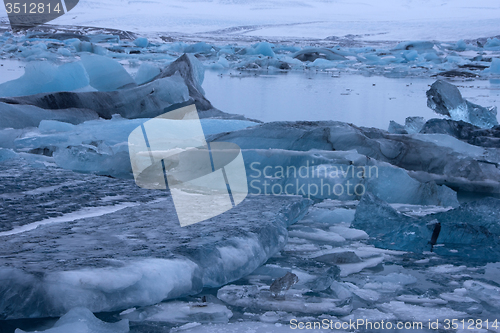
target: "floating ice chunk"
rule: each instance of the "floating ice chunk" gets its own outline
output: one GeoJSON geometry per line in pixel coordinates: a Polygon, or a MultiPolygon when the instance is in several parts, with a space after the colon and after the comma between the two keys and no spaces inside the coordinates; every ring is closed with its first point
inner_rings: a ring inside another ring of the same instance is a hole
{"type": "Polygon", "coordinates": [[[388,132],[394,134],[408,134],[408,132],[406,130],[405,126],[402,125],[396,122],[391,120],[389,125],[388,132]]]}
{"type": "Polygon", "coordinates": [[[348,240],[357,240],[368,239],[369,237],[367,233],[362,230],[358,230],[353,228],[349,228],[349,225],[343,225],[341,224],[337,226],[330,227],[329,230],[334,232],[338,234],[342,237],[348,240]]]}
{"type": "Polygon", "coordinates": [[[37,127],[42,120],[56,120],[76,124],[89,120],[93,120],[98,118],[97,112],[87,109],[58,109],[54,110],[46,109],[30,105],[15,104],[11,104],[0,102],[0,129],[7,128],[20,129],[30,127],[37,127]]]}
{"type": "Polygon", "coordinates": [[[438,296],[442,298],[442,299],[450,302],[465,303],[478,303],[478,301],[472,298],[467,296],[468,289],[464,288],[457,288],[451,293],[443,293],[438,296]]]}
{"type": "Polygon", "coordinates": [[[450,264],[444,264],[446,265],[441,265],[429,268],[429,271],[433,273],[443,274],[450,273],[457,273],[466,270],[467,268],[465,265],[457,266],[450,264]]]}
{"type": "Polygon", "coordinates": [[[68,57],[72,55],[71,51],[68,49],[64,47],[60,47],[58,50],[58,53],[64,56],[68,57]]]}
{"type": "Polygon", "coordinates": [[[76,52],[86,52],[98,55],[104,56],[108,54],[108,50],[105,48],[99,45],[90,42],[84,41],[76,40],[69,44],[74,47],[76,52]]]}
{"type": "Polygon", "coordinates": [[[331,68],[335,67],[335,63],[332,61],[324,59],[318,58],[308,65],[308,67],[327,68],[331,68]]]}
{"type": "Polygon", "coordinates": [[[335,51],[330,49],[322,48],[314,48],[316,47],[309,48],[309,47],[297,52],[292,55],[293,58],[300,60],[304,62],[308,61],[313,62],[318,58],[330,60],[347,60],[347,58],[335,51]]]}
{"type": "Polygon", "coordinates": [[[490,69],[488,69],[491,74],[500,74],[500,58],[494,58],[493,57],[492,62],[489,68],[490,69]]]}
{"type": "Polygon", "coordinates": [[[123,67],[120,63],[108,57],[96,55],[81,55],[81,61],[89,77],[90,85],[100,91],[111,91],[123,88],[129,88],[137,85],[133,79],[123,67]]]}
{"type": "Polygon", "coordinates": [[[496,148],[500,147],[500,127],[495,127],[491,129],[481,129],[474,125],[461,121],[456,121],[449,119],[431,119],[425,123],[425,124],[421,131],[422,134],[433,134],[437,133],[442,134],[446,134],[468,143],[472,145],[484,147],[492,147],[496,148]]]}
{"type": "MultiPolygon", "coordinates": [[[[485,163],[443,147],[408,136],[394,136],[382,130],[361,128],[338,122],[277,122],[263,124],[249,129],[214,136],[213,141],[232,142],[238,144],[242,149],[246,161],[264,163],[271,166],[278,165],[286,166],[305,167],[307,160],[315,162],[315,170],[320,170],[318,165],[331,165],[331,172],[336,167],[339,173],[340,167],[352,169],[347,163],[353,164],[355,169],[360,166],[368,167],[378,165],[374,160],[383,161],[409,171],[404,184],[378,179],[378,184],[386,189],[392,186],[392,190],[383,192],[397,199],[397,192],[408,190],[408,196],[403,199],[411,199],[413,204],[438,205],[455,205],[459,203],[449,189],[440,190],[436,185],[450,184],[460,190],[490,192],[500,192],[500,171],[493,166],[499,161],[495,154],[481,158],[485,163]],[[371,162],[363,165],[361,155],[369,157],[371,162]],[[416,189],[420,194],[409,193],[416,189]],[[279,153],[280,150],[296,151],[279,153]],[[413,183],[411,190],[407,184],[413,183]],[[354,149],[358,153],[351,153],[354,149]],[[292,154],[297,157],[292,159],[292,154]]],[[[314,182],[321,185],[320,177],[307,179],[306,187],[314,182]]],[[[355,200],[357,197],[341,197],[342,200],[355,200]]],[[[387,169],[386,175],[392,179],[390,175],[394,169],[387,169]]],[[[337,199],[334,195],[322,198],[337,199]]],[[[373,176],[371,180],[377,182],[377,176],[373,176]]],[[[339,176],[345,183],[346,178],[339,176]]],[[[321,186],[317,186],[320,194],[321,186]]],[[[297,181],[292,178],[292,183],[297,181]]]]}
{"type": "Polygon", "coordinates": [[[475,104],[463,99],[461,94],[457,87],[440,79],[432,84],[431,88],[426,93],[428,98],[427,105],[437,113],[448,116],[453,120],[459,121],[461,120],[473,124],[482,128],[489,128],[498,125],[497,115],[497,111],[496,107],[492,107],[486,108],[475,104]]]}
{"type": "MultiPolygon", "coordinates": [[[[89,121],[75,126],[64,122],[42,120],[39,127],[39,132],[33,131],[24,138],[15,138],[25,132],[12,132],[15,130],[8,130],[0,131],[0,137],[5,139],[4,143],[13,147],[20,151],[41,151],[45,149],[52,152],[56,163],[61,167],[71,170],[88,173],[93,173],[118,177],[131,177],[131,170],[128,147],[128,135],[148,119],[138,119],[130,120],[115,116],[114,119],[89,121]],[[7,143],[11,141],[16,144],[7,143]]],[[[202,119],[201,123],[206,135],[244,128],[256,124],[248,121],[216,119],[202,119]]],[[[175,139],[180,133],[166,133],[166,139],[175,139]]]]}
{"type": "Polygon", "coordinates": [[[407,50],[409,51],[404,51],[403,54],[404,58],[408,61],[415,61],[418,57],[419,55],[417,51],[415,50],[407,50]]]}
{"type": "Polygon", "coordinates": [[[376,291],[365,289],[360,288],[353,284],[348,282],[340,282],[334,281],[330,287],[337,295],[343,299],[348,298],[347,296],[350,294],[353,294],[365,301],[371,302],[375,302],[380,299],[381,295],[376,291]]]}
{"type": "Polygon", "coordinates": [[[467,313],[457,311],[444,307],[424,307],[416,305],[411,305],[398,301],[391,301],[391,302],[382,304],[377,307],[385,313],[393,314],[398,320],[411,321],[420,321],[424,325],[429,321],[433,321],[437,320],[442,321],[451,318],[456,319],[460,319],[468,317],[467,313]]]}
{"type": "Polygon", "coordinates": [[[432,49],[434,47],[434,43],[429,41],[408,41],[406,42],[402,42],[397,45],[394,49],[397,50],[417,50],[419,51],[432,49]]]}
{"type": "Polygon", "coordinates": [[[489,38],[486,43],[485,42],[484,48],[491,48],[500,47],[500,39],[496,38],[489,38]]]}
{"type": "MultiPolygon", "coordinates": [[[[188,329],[182,329],[181,333],[257,333],[291,333],[297,331],[288,324],[281,324],[279,323],[273,324],[257,322],[240,322],[238,323],[230,323],[226,325],[219,324],[211,325],[203,325],[188,329]]],[[[309,333],[322,333],[331,332],[330,328],[326,329],[319,329],[312,327],[306,331],[309,333]]]]}
{"type": "Polygon", "coordinates": [[[246,54],[249,55],[261,55],[270,57],[274,57],[275,55],[273,49],[272,49],[274,45],[267,42],[260,42],[255,44],[250,48],[246,48],[246,54]]]}
{"type": "Polygon", "coordinates": [[[416,304],[420,304],[426,306],[444,305],[448,303],[446,300],[438,298],[431,298],[420,295],[401,295],[396,298],[396,300],[406,302],[404,303],[416,304]]]}
{"type": "Polygon", "coordinates": [[[147,83],[151,81],[160,74],[161,70],[157,67],[148,63],[142,63],[139,68],[136,74],[135,78],[135,82],[139,85],[141,85],[147,83]]]}
{"type": "Polygon", "coordinates": [[[356,321],[360,319],[371,322],[392,321],[396,320],[396,318],[393,314],[387,313],[382,312],[376,309],[372,309],[358,308],[353,311],[349,316],[342,317],[342,320],[347,321],[351,320],[356,321]]]}
{"type": "Polygon", "coordinates": [[[468,46],[464,40],[462,39],[458,41],[457,41],[454,47],[455,50],[460,51],[465,51],[468,47],[468,46]]]}
{"type": "Polygon", "coordinates": [[[192,302],[172,301],[162,303],[152,306],[136,309],[120,314],[120,317],[135,322],[149,321],[175,323],[187,323],[191,322],[206,323],[227,323],[233,314],[225,305],[208,302],[192,302]]]}
{"type": "MultiPolygon", "coordinates": [[[[70,332],[73,333],[122,333],[129,332],[129,323],[127,319],[122,320],[116,323],[107,323],[102,321],[95,317],[91,311],[85,308],[78,307],[71,310],[60,318],[54,325],[53,328],[42,331],[37,331],[35,332],[54,333],[66,333],[70,332]]],[[[27,332],[17,329],[14,333],[25,333],[27,332]]]]}
{"type": "Polygon", "coordinates": [[[192,54],[186,53],[177,59],[166,68],[162,70],[162,72],[159,78],[176,76],[178,74],[184,79],[185,83],[188,87],[190,96],[195,102],[197,109],[201,111],[212,109],[214,108],[209,101],[205,98],[202,86],[204,79],[204,65],[192,54]]]}
{"type": "MultiPolygon", "coordinates": [[[[325,209],[315,206],[310,209],[308,214],[307,214],[306,218],[320,223],[329,224],[351,223],[354,218],[355,210],[353,209],[338,208],[330,210],[331,209],[325,209]]],[[[327,203],[326,199],[323,203],[327,203]]],[[[324,205],[320,207],[327,207],[324,205]]]]}
{"type": "Polygon", "coordinates": [[[12,158],[16,157],[17,155],[13,150],[9,149],[0,148],[0,162],[2,162],[12,158]]]}
{"type": "Polygon", "coordinates": [[[426,123],[424,118],[422,117],[407,117],[405,121],[405,130],[409,133],[419,133],[425,124],[426,123]]]}
{"type": "Polygon", "coordinates": [[[31,62],[26,64],[25,73],[20,78],[0,84],[0,97],[22,96],[43,93],[61,91],[72,91],[89,85],[89,79],[85,69],[80,62],[76,62],[65,64],[58,66],[52,64],[48,62],[31,62]]]}
{"type": "Polygon", "coordinates": [[[400,290],[403,286],[416,283],[417,279],[413,276],[400,273],[392,273],[385,275],[372,277],[364,286],[364,288],[376,290],[380,292],[389,293],[395,292],[400,290]]]}
{"type": "Polygon", "coordinates": [[[472,280],[468,280],[464,282],[463,287],[467,289],[468,296],[475,299],[487,303],[491,307],[491,311],[495,313],[500,307],[500,287],[494,286],[483,282],[472,280]]]}
{"type": "Polygon", "coordinates": [[[182,52],[189,53],[203,53],[207,54],[212,52],[214,50],[212,45],[208,44],[204,42],[199,42],[197,43],[185,46],[184,51],[182,52]]]}
{"type": "MultiPolygon", "coordinates": [[[[300,198],[280,197],[250,197],[229,212],[186,228],[180,228],[170,196],[158,194],[160,200],[141,203],[108,214],[83,218],[74,217],[68,225],[63,227],[59,224],[47,224],[34,228],[29,228],[32,223],[26,224],[26,231],[9,235],[4,233],[0,248],[1,259],[0,272],[0,317],[7,319],[58,316],[77,306],[85,306],[94,312],[117,311],[139,306],[153,305],[165,300],[199,293],[205,287],[218,287],[241,278],[251,273],[285,246],[287,237],[286,227],[304,216],[311,202],[300,198]],[[22,255],[13,254],[11,249],[20,247],[27,237],[38,244],[35,248],[25,249],[22,255]],[[21,300],[18,295],[25,295],[21,300]]],[[[106,182],[110,189],[125,193],[134,182],[113,179],[106,182]]],[[[63,188],[63,194],[73,193],[71,185],[63,188]]]]}
{"type": "Polygon", "coordinates": [[[344,252],[335,252],[326,254],[316,257],[314,257],[315,260],[327,263],[336,265],[340,264],[357,263],[361,262],[361,259],[352,251],[346,251],[344,252]]]}
{"type": "Polygon", "coordinates": [[[500,257],[498,234],[500,235],[499,221],[500,200],[493,198],[488,198],[473,202],[466,203],[457,208],[444,212],[418,217],[411,217],[400,213],[368,192],[363,198],[358,206],[355,219],[351,226],[366,231],[370,236],[371,241],[375,246],[388,249],[411,251],[420,253],[430,250],[433,242],[443,246],[434,247],[434,251],[440,255],[447,256],[458,256],[477,260],[498,261],[500,257]],[[440,229],[436,229],[439,224],[440,229]]]}
{"type": "Polygon", "coordinates": [[[133,41],[133,42],[136,46],[144,48],[148,46],[149,42],[147,38],[141,37],[138,38],[133,41]]]}
{"type": "Polygon", "coordinates": [[[359,263],[340,264],[338,265],[341,270],[341,274],[340,275],[341,277],[345,277],[360,272],[366,268],[370,268],[375,267],[382,263],[384,261],[384,257],[380,256],[381,257],[376,257],[367,259],[359,263]]]}
{"type": "Polygon", "coordinates": [[[38,127],[41,134],[47,134],[61,132],[67,132],[74,131],[75,129],[75,125],[68,123],[59,121],[51,120],[42,120],[39,125],[38,127]]]}
{"type": "Polygon", "coordinates": [[[218,290],[217,297],[223,301],[233,306],[272,311],[279,311],[294,312],[314,314],[321,314],[326,313],[336,315],[348,315],[353,308],[349,306],[344,306],[340,300],[321,297],[306,296],[301,293],[297,294],[297,290],[293,293],[288,293],[282,298],[275,298],[268,289],[260,288],[254,285],[227,285],[218,290]]]}
{"type": "MultiPolygon", "coordinates": [[[[64,108],[71,109],[79,109],[78,113],[97,113],[101,118],[110,119],[113,114],[119,114],[126,118],[138,118],[155,117],[161,114],[165,113],[165,109],[179,104],[183,104],[190,100],[188,88],[180,75],[175,75],[171,77],[162,78],[135,88],[126,89],[122,89],[115,92],[59,92],[18,97],[13,97],[8,99],[4,99],[6,102],[11,103],[10,107],[27,107],[32,105],[46,110],[45,112],[68,114],[65,116],[70,118],[75,111],[60,110],[64,108]],[[12,105],[14,104],[29,104],[27,105],[12,105]]],[[[48,119],[65,120],[56,118],[44,117],[39,117],[42,119],[48,119]]],[[[2,107],[0,107],[0,112],[2,112],[2,107]]]]}

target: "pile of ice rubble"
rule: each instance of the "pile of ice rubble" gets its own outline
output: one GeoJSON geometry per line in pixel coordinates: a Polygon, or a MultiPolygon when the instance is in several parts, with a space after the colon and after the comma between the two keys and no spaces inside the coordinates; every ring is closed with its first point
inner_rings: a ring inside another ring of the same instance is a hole
{"type": "MultiPolygon", "coordinates": [[[[171,62],[184,53],[195,54],[207,67],[216,69],[261,70],[275,71],[312,69],[367,73],[393,77],[441,75],[449,77],[488,77],[500,74],[500,41],[498,37],[448,43],[435,41],[408,41],[397,44],[389,42],[375,42],[370,44],[356,41],[355,36],[308,41],[296,41],[288,44],[272,43],[264,41],[249,45],[245,42],[241,45],[234,44],[218,45],[209,41],[193,43],[177,41],[171,37],[165,37],[171,42],[165,42],[161,39],[149,40],[143,37],[133,40],[121,38],[117,35],[102,34],[84,35],[73,33],[45,33],[35,32],[25,35],[16,35],[6,32],[0,38],[0,58],[20,58],[28,61],[48,59],[54,61],[72,61],[76,55],[93,54],[121,60],[137,66],[143,61],[153,62],[162,67],[171,62]]],[[[155,66],[149,66],[144,69],[145,76],[140,76],[140,81],[147,78],[151,72],[159,72],[155,66]]]]}
{"type": "MultiPolygon", "coordinates": [[[[48,71],[53,75],[46,81],[36,80],[40,67],[0,87],[4,93],[22,87],[34,95],[0,99],[0,156],[2,221],[0,225],[0,319],[61,317],[48,332],[119,332],[169,329],[190,332],[284,332],[290,330],[289,321],[326,321],[333,326],[361,318],[377,321],[422,321],[425,329],[430,321],[439,320],[442,329],[446,319],[495,319],[500,309],[499,199],[491,197],[500,194],[500,132],[493,109],[483,108],[466,101],[444,82],[438,81],[428,93],[429,105],[449,119],[408,119],[406,126],[391,124],[391,132],[332,121],[259,123],[215,110],[202,92],[203,67],[193,55],[184,55],[164,69],[142,67],[141,82],[134,82],[107,58],[95,56],[48,71]],[[242,148],[251,195],[235,209],[204,222],[185,228],[179,227],[169,192],[139,189],[132,180],[127,143],[129,133],[149,118],[191,103],[197,104],[207,141],[235,142],[242,148]],[[482,199],[472,202],[459,202],[457,194],[473,194],[482,199]],[[82,91],[59,92],[61,80],[82,91]]],[[[34,327],[27,321],[25,331],[34,327]]]]}

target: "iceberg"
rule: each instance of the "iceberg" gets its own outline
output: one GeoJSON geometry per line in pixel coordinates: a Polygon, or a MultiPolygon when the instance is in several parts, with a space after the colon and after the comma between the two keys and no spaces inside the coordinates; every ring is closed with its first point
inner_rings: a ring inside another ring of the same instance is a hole
{"type": "Polygon", "coordinates": [[[291,55],[291,57],[300,60],[304,62],[308,61],[313,63],[317,59],[322,59],[338,61],[347,60],[347,58],[335,51],[330,49],[322,48],[305,48],[291,55]]]}
{"type": "Polygon", "coordinates": [[[497,114],[497,107],[492,107],[486,108],[475,104],[463,99],[461,94],[457,87],[440,79],[432,84],[431,88],[427,92],[428,101],[427,103],[428,107],[435,111],[435,112],[449,117],[453,120],[467,122],[482,128],[490,128],[498,125],[497,114]]]}
{"type": "Polygon", "coordinates": [[[140,38],[135,39],[133,43],[137,46],[140,47],[144,48],[148,46],[149,42],[147,38],[142,37],[138,37],[140,38]]]}
{"type": "MultiPolygon", "coordinates": [[[[0,252],[2,256],[0,270],[0,318],[6,319],[60,316],[75,307],[85,307],[94,312],[103,312],[124,310],[132,307],[152,305],[165,300],[199,293],[205,287],[211,288],[219,287],[248,275],[285,246],[287,239],[287,227],[306,215],[310,201],[295,197],[249,197],[234,209],[211,219],[185,228],[179,226],[171,197],[165,192],[142,190],[151,199],[120,207],[107,213],[66,214],[61,206],[63,215],[57,218],[33,222],[1,232],[0,252]],[[27,236],[36,247],[25,248],[27,236]],[[24,251],[12,251],[23,246],[24,251]]],[[[110,185],[115,195],[135,185],[131,179],[126,181],[107,179],[106,193],[110,194],[110,185]]],[[[80,187],[89,189],[87,183],[79,185],[59,187],[60,195],[71,196],[80,187]]],[[[48,197],[54,197],[47,188],[48,197]]],[[[35,214],[26,211],[33,219],[35,214]]]]}
{"type": "Polygon", "coordinates": [[[391,120],[388,128],[388,132],[392,134],[408,134],[408,133],[404,125],[402,125],[396,122],[391,120]]]}
{"type": "Polygon", "coordinates": [[[424,118],[422,117],[407,117],[405,121],[405,130],[409,133],[419,133],[425,124],[426,122],[424,118]]]}
{"type": "Polygon", "coordinates": [[[422,253],[426,251],[433,251],[439,255],[460,257],[471,260],[490,261],[494,262],[500,260],[499,242],[500,228],[498,223],[500,199],[488,198],[463,204],[459,207],[448,211],[418,217],[405,215],[370,193],[367,193],[358,205],[352,227],[366,231],[370,237],[370,241],[377,247],[394,250],[410,251],[417,253],[422,253]]]}
{"type": "Polygon", "coordinates": [[[197,110],[202,111],[213,109],[213,107],[209,101],[205,98],[202,86],[204,78],[204,66],[193,54],[185,53],[166,68],[162,70],[160,74],[157,78],[162,78],[171,77],[175,75],[180,75],[184,80],[189,90],[190,97],[194,100],[197,110]]]}
{"type": "Polygon", "coordinates": [[[378,306],[381,311],[388,313],[392,313],[399,321],[420,321],[423,326],[420,326],[420,329],[431,321],[435,322],[437,320],[441,322],[450,318],[459,319],[468,318],[468,314],[464,312],[453,310],[447,307],[437,308],[408,304],[404,302],[396,301],[392,301],[378,306]]]}
{"type": "Polygon", "coordinates": [[[275,57],[275,53],[273,50],[274,45],[270,43],[266,42],[261,42],[253,45],[245,50],[245,54],[250,55],[261,55],[269,57],[275,57]]]}
{"type": "MultiPolygon", "coordinates": [[[[266,163],[273,167],[279,164],[271,159],[279,158],[265,153],[280,150],[301,152],[295,155],[299,157],[305,162],[291,161],[280,165],[287,165],[304,166],[308,155],[314,155],[318,151],[315,162],[315,168],[320,164],[338,164],[327,162],[328,155],[341,157],[342,152],[348,156],[348,151],[353,151],[362,159],[351,160],[356,167],[365,158],[369,163],[384,162],[407,171],[410,177],[422,184],[426,184],[433,181],[438,185],[445,185],[455,190],[460,190],[490,193],[500,193],[500,171],[494,166],[500,162],[500,157],[496,151],[468,145],[449,136],[443,136],[438,139],[421,134],[403,135],[395,135],[379,129],[358,127],[350,124],[331,121],[321,121],[317,122],[281,122],[267,123],[242,130],[213,136],[210,140],[237,143],[242,149],[246,160],[257,161],[256,153],[260,152],[262,158],[267,157],[266,163]],[[249,155],[247,160],[245,155],[246,150],[249,155]]],[[[397,183],[388,183],[384,186],[397,186],[397,183]]],[[[314,180],[321,184],[321,180],[317,176],[314,180]]],[[[343,157],[344,163],[350,159],[343,157]]],[[[345,171],[348,166],[343,166],[345,171]]]]}
{"type": "Polygon", "coordinates": [[[489,68],[490,69],[488,69],[491,74],[500,74],[500,59],[498,58],[494,58],[493,57],[492,62],[489,68]]]}
{"type": "Polygon", "coordinates": [[[457,121],[449,119],[431,119],[425,123],[420,132],[423,134],[446,134],[473,145],[488,148],[500,148],[500,126],[496,126],[490,129],[483,129],[479,127],[463,121],[457,121]]]}
{"type": "MultiPolygon", "coordinates": [[[[64,113],[63,109],[78,109],[82,112],[96,112],[100,118],[110,119],[114,113],[126,118],[134,118],[153,117],[165,113],[165,109],[186,103],[190,101],[188,88],[179,74],[174,76],[156,80],[152,82],[138,87],[108,92],[57,92],[45,94],[40,94],[20,97],[0,98],[0,102],[12,105],[35,106],[49,111],[46,112],[57,112],[64,113]]],[[[33,126],[34,125],[30,124],[24,127],[33,126]]]]}
{"type": "Polygon", "coordinates": [[[281,311],[302,313],[311,314],[321,314],[326,313],[341,316],[347,315],[352,311],[352,306],[344,304],[343,300],[323,297],[318,297],[303,295],[305,291],[296,290],[292,293],[286,294],[283,299],[274,297],[268,287],[261,287],[254,285],[226,285],[218,290],[217,297],[221,300],[233,306],[251,309],[260,309],[270,311],[281,311]]]}
{"type": "MultiPolygon", "coordinates": [[[[11,105],[34,106],[48,111],[39,112],[42,116],[36,116],[36,112],[29,116],[18,117],[13,111],[12,107],[0,108],[0,112],[6,112],[3,116],[8,121],[16,120],[16,128],[36,126],[41,119],[65,120],[64,118],[46,117],[43,113],[52,112],[58,114],[72,113],[74,109],[80,109],[79,113],[95,112],[101,118],[110,119],[114,113],[126,118],[152,118],[169,111],[192,103],[196,104],[202,118],[211,117],[220,117],[240,119],[245,118],[237,115],[229,115],[213,108],[211,104],[203,95],[202,85],[204,74],[204,67],[193,55],[185,54],[164,69],[150,82],[137,87],[129,87],[136,85],[135,81],[128,75],[120,64],[113,60],[103,57],[93,55],[82,56],[82,62],[87,63],[86,69],[90,77],[90,85],[95,84],[98,89],[105,90],[123,88],[115,91],[64,92],[42,93],[28,96],[0,98],[0,102],[11,105]],[[98,77],[102,73],[108,73],[104,79],[98,77]],[[25,125],[17,119],[26,119],[25,125]],[[109,67],[106,72],[100,66],[109,67]]],[[[148,70],[148,80],[153,74],[148,70]]],[[[67,118],[76,118],[68,114],[67,118]]],[[[89,119],[82,119],[81,122],[89,119]]]]}
{"type": "MultiPolygon", "coordinates": [[[[42,120],[38,129],[20,131],[6,130],[0,131],[0,138],[5,138],[0,143],[5,148],[14,148],[18,151],[35,153],[44,152],[47,156],[52,156],[55,163],[62,168],[75,171],[124,178],[132,178],[132,171],[130,163],[128,144],[128,136],[136,128],[149,119],[125,119],[115,115],[111,120],[102,119],[89,121],[76,125],[63,122],[48,120],[42,120]]],[[[226,119],[202,119],[201,123],[205,134],[208,135],[240,129],[255,125],[255,122],[226,119]]],[[[176,133],[165,133],[165,140],[175,139],[176,133]]]]}

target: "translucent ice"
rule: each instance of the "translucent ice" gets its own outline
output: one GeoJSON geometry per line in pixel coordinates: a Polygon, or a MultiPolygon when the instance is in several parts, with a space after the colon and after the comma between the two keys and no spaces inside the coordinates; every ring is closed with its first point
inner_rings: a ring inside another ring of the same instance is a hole
{"type": "Polygon", "coordinates": [[[371,194],[366,194],[361,201],[357,209],[353,227],[364,230],[370,235],[372,243],[378,247],[390,249],[411,251],[421,253],[432,249],[432,242],[433,235],[437,236],[436,241],[439,246],[433,248],[436,253],[445,256],[458,256],[475,260],[498,261],[500,257],[497,235],[500,235],[500,230],[497,213],[500,206],[500,200],[493,198],[489,198],[463,204],[459,207],[448,211],[419,217],[412,217],[402,214],[371,194]],[[440,228],[437,235],[435,231],[439,224],[440,228]]]}
{"type": "Polygon", "coordinates": [[[141,37],[138,38],[133,41],[136,46],[144,48],[148,46],[149,42],[147,38],[141,37]]]}
{"type": "Polygon", "coordinates": [[[135,82],[133,79],[123,67],[120,63],[108,57],[97,55],[81,55],[81,61],[89,77],[90,85],[99,91],[112,91],[118,89],[127,87],[128,88],[135,86],[135,82]]]}
{"type": "Polygon", "coordinates": [[[272,48],[274,45],[271,44],[267,42],[259,42],[261,43],[254,44],[251,48],[247,48],[246,50],[246,54],[253,55],[260,55],[272,57],[276,56],[272,48]]]}
{"type": "Polygon", "coordinates": [[[419,133],[425,123],[425,119],[422,117],[407,117],[405,121],[405,130],[409,133],[419,133]]]}
{"type": "MultiPolygon", "coordinates": [[[[260,167],[283,165],[286,176],[286,166],[306,167],[309,159],[309,176],[312,169],[320,171],[324,175],[324,169],[319,166],[331,164],[331,168],[326,170],[342,172],[340,167],[350,168],[346,176],[352,178],[352,168],[344,163],[353,163],[355,167],[362,165],[363,155],[376,165],[375,160],[387,162],[401,169],[386,169],[386,176],[392,177],[399,175],[406,178],[403,173],[412,174],[407,183],[418,180],[414,186],[406,187],[393,181],[377,183],[382,177],[372,177],[366,180],[373,181],[385,189],[384,193],[397,197],[399,191],[429,187],[426,195],[409,195],[410,199],[423,203],[431,198],[430,193],[439,194],[433,188],[432,181],[439,185],[445,184],[458,190],[500,193],[500,171],[495,166],[500,160],[498,154],[493,151],[483,151],[480,157],[476,155],[469,156],[463,150],[455,151],[453,146],[438,145],[434,142],[426,142],[413,135],[393,135],[381,130],[370,128],[362,128],[339,122],[277,122],[264,124],[240,131],[218,135],[213,140],[237,143],[244,151],[245,160],[261,162],[260,167]],[[399,190],[386,191],[391,185],[399,190]],[[288,155],[286,160],[279,155],[288,155]]],[[[321,185],[320,176],[304,180],[321,185]]],[[[271,176],[268,181],[284,181],[271,176]]],[[[449,190],[442,189],[443,194],[452,194],[449,190]]],[[[351,179],[339,176],[344,183],[351,179]]],[[[252,171],[249,176],[257,176],[257,172],[252,171]]],[[[379,176],[382,171],[382,163],[379,167],[379,176]]],[[[439,200],[438,195],[431,200],[439,200]]],[[[322,188],[318,185],[318,194],[322,188]]],[[[434,204],[446,204],[442,201],[434,204]]],[[[358,178],[356,172],[353,178],[358,178]]],[[[447,195],[443,199],[452,197],[447,195]]]]}
{"type": "Polygon", "coordinates": [[[427,105],[437,113],[450,117],[452,120],[463,121],[473,124],[482,128],[490,128],[498,124],[496,107],[492,107],[486,108],[475,104],[463,99],[461,94],[457,87],[451,84],[441,80],[437,80],[427,92],[428,101],[427,105]]]}
{"type": "Polygon", "coordinates": [[[489,68],[489,72],[492,74],[500,74],[500,59],[498,58],[493,58],[492,61],[491,66],[489,68]]]}
{"type": "MultiPolygon", "coordinates": [[[[96,112],[101,118],[110,119],[113,114],[119,114],[124,117],[129,118],[154,117],[165,112],[165,108],[171,107],[172,105],[185,103],[190,100],[188,88],[183,79],[179,74],[155,80],[142,86],[110,92],[99,91],[89,92],[58,92],[18,97],[14,97],[1,100],[10,104],[14,107],[19,106],[14,104],[24,104],[36,106],[47,110],[47,112],[63,112],[62,109],[80,109],[80,112],[96,112]]],[[[126,81],[114,82],[120,85],[126,81]]],[[[116,79],[112,78],[108,79],[112,81],[116,79]]],[[[121,66],[117,62],[117,66],[121,66]]]]}
{"type": "Polygon", "coordinates": [[[151,81],[160,74],[161,70],[159,68],[146,62],[141,64],[136,74],[135,78],[136,84],[141,85],[147,83],[151,81]]]}
{"type": "MultiPolygon", "coordinates": [[[[75,126],[67,123],[43,120],[40,124],[39,131],[33,130],[25,138],[10,139],[10,134],[6,133],[5,141],[13,141],[17,150],[22,151],[50,151],[57,165],[66,169],[88,173],[95,173],[103,175],[110,175],[116,177],[131,177],[131,168],[127,142],[129,134],[148,119],[138,119],[130,120],[115,116],[112,120],[102,120],[88,121],[75,126]]],[[[206,135],[245,128],[256,124],[248,121],[216,119],[202,119],[201,124],[206,135]]],[[[176,133],[166,133],[165,139],[175,139],[176,133]]],[[[0,131],[0,139],[4,131],[12,132],[12,130],[0,131]]],[[[30,106],[25,107],[35,108],[30,106]]]]}
{"type": "Polygon", "coordinates": [[[43,93],[61,91],[72,91],[89,85],[89,77],[84,67],[81,62],[74,62],[57,66],[45,61],[43,62],[30,62],[25,65],[25,73],[18,79],[10,81],[0,84],[0,97],[22,96],[43,93]]]}

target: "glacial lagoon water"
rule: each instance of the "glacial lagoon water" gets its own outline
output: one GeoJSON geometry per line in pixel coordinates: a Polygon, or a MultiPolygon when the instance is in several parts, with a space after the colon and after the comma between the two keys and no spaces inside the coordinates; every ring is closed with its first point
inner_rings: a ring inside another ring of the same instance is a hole
{"type": "MultiPolygon", "coordinates": [[[[389,78],[378,76],[346,75],[334,76],[330,73],[312,71],[276,73],[266,75],[249,72],[230,71],[222,73],[218,71],[206,71],[203,86],[207,97],[214,106],[226,112],[241,114],[249,118],[267,121],[332,120],[346,122],[361,126],[387,129],[391,120],[404,124],[405,118],[411,116],[421,116],[427,119],[439,117],[427,105],[426,92],[436,78],[389,78]]],[[[500,106],[500,84],[486,80],[460,80],[450,81],[458,86],[464,97],[477,104],[485,106],[500,106]]]]}

